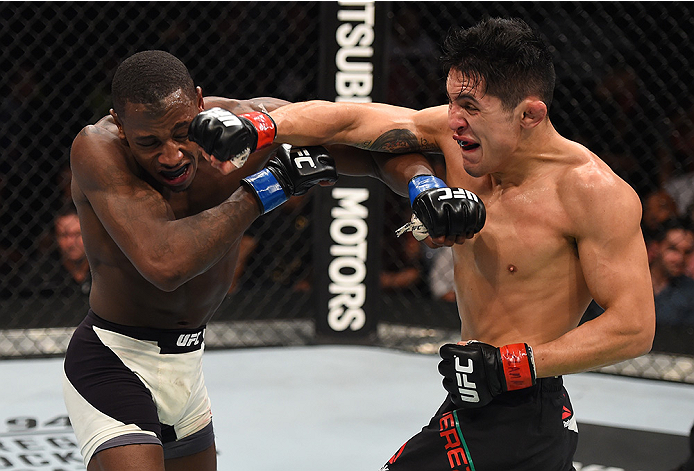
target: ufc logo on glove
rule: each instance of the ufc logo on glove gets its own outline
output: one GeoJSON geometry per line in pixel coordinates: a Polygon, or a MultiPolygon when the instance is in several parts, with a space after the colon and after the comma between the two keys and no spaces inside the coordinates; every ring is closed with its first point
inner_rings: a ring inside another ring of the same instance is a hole
{"type": "Polygon", "coordinates": [[[226,127],[238,126],[240,123],[240,119],[235,115],[231,113],[226,110],[219,108],[214,108],[207,111],[207,114],[216,118],[226,127]]]}
{"type": "Polygon", "coordinates": [[[295,166],[299,169],[303,168],[303,163],[305,163],[309,166],[315,169],[316,165],[308,149],[304,148],[300,148],[296,154],[297,156],[293,158],[295,166]]]}
{"type": "Polygon", "coordinates": [[[443,193],[438,196],[438,201],[443,201],[451,199],[464,199],[479,202],[478,197],[473,193],[467,190],[460,188],[450,188],[446,187],[438,190],[439,193],[443,193]]]}
{"type": "Polygon", "coordinates": [[[473,368],[474,368],[472,359],[468,358],[466,366],[461,366],[460,357],[455,357],[455,366],[458,388],[460,395],[460,397],[463,401],[476,403],[479,402],[479,395],[476,389],[476,385],[474,382],[468,381],[468,375],[474,373],[473,368]]]}

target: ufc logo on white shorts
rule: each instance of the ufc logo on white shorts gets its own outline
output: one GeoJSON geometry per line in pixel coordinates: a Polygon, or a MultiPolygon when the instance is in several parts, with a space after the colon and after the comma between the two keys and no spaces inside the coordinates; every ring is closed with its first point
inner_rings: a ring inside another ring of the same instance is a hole
{"type": "Polygon", "coordinates": [[[460,357],[455,357],[455,366],[458,389],[460,396],[463,401],[476,403],[479,402],[479,396],[476,390],[476,383],[467,380],[467,375],[473,373],[473,364],[472,359],[468,358],[468,363],[466,366],[460,365],[460,357]]]}
{"type": "Polygon", "coordinates": [[[189,347],[193,345],[198,345],[200,342],[200,331],[192,334],[180,334],[177,340],[176,345],[180,347],[189,347]]]}
{"type": "Polygon", "coordinates": [[[467,190],[460,188],[440,188],[439,191],[439,195],[438,200],[441,201],[451,199],[465,199],[474,201],[478,202],[477,196],[473,193],[467,190]]]}
{"type": "Polygon", "coordinates": [[[309,151],[306,149],[300,149],[297,153],[298,157],[294,157],[294,164],[297,168],[301,169],[303,167],[302,163],[307,163],[311,168],[316,168],[315,162],[311,156],[309,151]]]}

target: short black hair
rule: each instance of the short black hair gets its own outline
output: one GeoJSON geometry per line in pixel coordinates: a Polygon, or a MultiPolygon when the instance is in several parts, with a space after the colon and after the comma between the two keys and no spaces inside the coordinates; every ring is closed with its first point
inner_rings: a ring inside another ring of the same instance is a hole
{"type": "Polygon", "coordinates": [[[485,87],[484,92],[499,98],[504,108],[510,110],[516,107],[523,99],[533,95],[538,96],[549,108],[552,101],[556,77],[551,52],[546,42],[521,19],[489,18],[468,29],[456,28],[450,32],[443,45],[442,64],[447,72],[452,69],[458,71],[471,80],[474,87],[484,83],[485,87]]]}
{"type": "Polygon", "coordinates": [[[186,66],[177,58],[168,52],[157,50],[147,50],[135,54],[127,58],[118,66],[112,81],[112,97],[115,113],[122,115],[126,102],[157,105],[165,98],[180,89],[185,95],[194,100],[196,95],[194,83],[186,66]]]}

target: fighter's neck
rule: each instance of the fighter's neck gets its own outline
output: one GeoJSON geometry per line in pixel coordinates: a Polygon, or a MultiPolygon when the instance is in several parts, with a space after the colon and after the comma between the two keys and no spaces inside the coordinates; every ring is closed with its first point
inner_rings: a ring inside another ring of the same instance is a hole
{"type": "Polygon", "coordinates": [[[567,155],[567,140],[557,133],[549,122],[547,125],[523,136],[518,145],[510,154],[501,159],[501,164],[498,170],[490,173],[492,186],[502,189],[520,185],[547,172],[548,164],[559,162],[567,155]]]}

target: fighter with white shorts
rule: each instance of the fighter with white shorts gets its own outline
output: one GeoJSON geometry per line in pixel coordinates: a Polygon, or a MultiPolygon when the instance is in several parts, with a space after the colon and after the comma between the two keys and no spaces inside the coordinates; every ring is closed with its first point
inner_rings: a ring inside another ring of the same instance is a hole
{"type": "Polygon", "coordinates": [[[65,401],[86,466],[95,453],[113,447],[135,444],[158,444],[163,446],[165,459],[169,459],[189,455],[205,450],[214,443],[210,402],[204,382],[202,368],[205,328],[165,330],[119,325],[102,319],[90,310],[83,322],[78,326],[66,352],[63,386],[65,401]]]}

